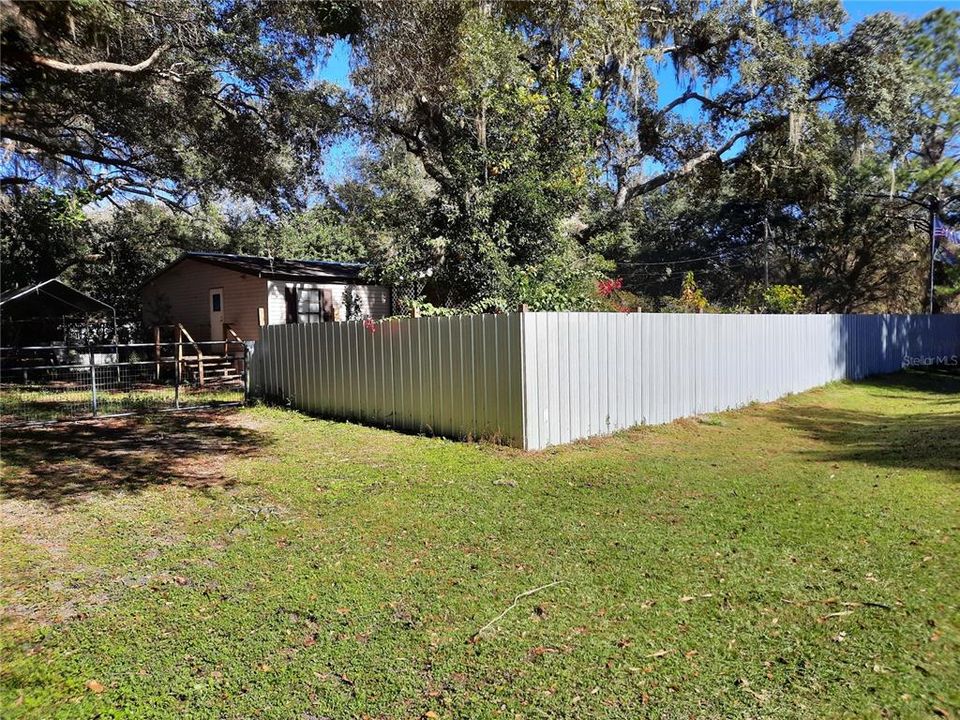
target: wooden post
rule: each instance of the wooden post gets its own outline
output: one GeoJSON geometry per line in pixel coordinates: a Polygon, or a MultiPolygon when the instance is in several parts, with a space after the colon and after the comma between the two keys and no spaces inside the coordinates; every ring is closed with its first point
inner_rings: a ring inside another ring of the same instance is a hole
{"type": "Polygon", "coordinates": [[[91,342],[89,346],[89,358],[91,378],[92,415],[97,416],[98,414],[98,406],[97,383],[95,357],[94,346],[91,342]]]}
{"type": "Polygon", "coordinates": [[[175,337],[176,343],[176,349],[175,356],[177,380],[178,386],[183,370],[182,364],[183,362],[183,332],[181,327],[177,324],[175,337]]]}
{"type": "Polygon", "coordinates": [[[420,309],[418,305],[413,305],[410,310],[410,314],[411,318],[420,318],[420,309]]]}
{"type": "Polygon", "coordinates": [[[155,325],[153,329],[154,339],[155,378],[155,380],[159,382],[161,375],[161,359],[160,330],[159,325],[155,325]]]}
{"type": "Polygon", "coordinates": [[[523,313],[525,313],[529,311],[529,306],[525,303],[521,303],[518,308],[518,312],[523,313]]]}
{"type": "Polygon", "coordinates": [[[249,350],[245,342],[242,346],[242,360],[243,364],[241,378],[242,376],[243,390],[243,401],[245,405],[248,402],[249,398],[249,377],[248,373],[249,355],[249,350]]]}

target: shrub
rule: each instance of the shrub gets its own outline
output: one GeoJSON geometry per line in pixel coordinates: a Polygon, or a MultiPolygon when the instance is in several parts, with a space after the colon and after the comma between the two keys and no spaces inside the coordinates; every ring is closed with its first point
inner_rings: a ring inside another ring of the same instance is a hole
{"type": "Polygon", "coordinates": [[[745,309],[751,312],[775,314],[794,314],[802,312],[806,302],[806,298],[800,285],[775,284],[765,288],[758,284],[754,284],[748,290],[745,309]]]}
{"type": "Polygon", "coordinates": [[[689,313],[699,313],[711,311],[710,304],[696,282],[692,271],[687,271],[684,276],[679,298],[664,297],[662,303],[662,309],[666,312],[689,313]]]}

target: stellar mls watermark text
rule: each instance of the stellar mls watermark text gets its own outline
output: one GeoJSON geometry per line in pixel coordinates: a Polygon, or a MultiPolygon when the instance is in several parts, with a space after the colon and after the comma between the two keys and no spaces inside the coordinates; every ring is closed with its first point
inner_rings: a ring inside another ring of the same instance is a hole
{"type": "Polygon", "coordinates": [[[940,366],[944,366],[955,367],[960,366],[960,355],[945,355],[943,356],[905,356],[903,360],[903,367],[940,366]]]}

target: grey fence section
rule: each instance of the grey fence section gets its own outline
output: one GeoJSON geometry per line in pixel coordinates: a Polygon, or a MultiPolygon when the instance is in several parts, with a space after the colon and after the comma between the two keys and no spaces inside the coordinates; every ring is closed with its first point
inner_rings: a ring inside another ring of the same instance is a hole
{"type": "Polygon", "coordinates": [[[909,358],[947,358],[960,354],[960,316],[828,315],[707,315],[585,313],[531,313],[523,316],[524,447],[538,449],[590,436],[606,434],[640,424],[666,423],[678,418],[739,407],[755,401],[768,401],[841,379],[857,379],[901,369],[909,358]]]}
{"type": "Polygon", "coordinates": [[[768,401],[837,380],[897,371],[911,358],[948,358],[960,354],[960,316],[716,315],[585,313],[525,313],[381,321],[373,333],[358,322],[266,326],[251,358],[251,392],[312,413],[452,437],[492,438],[517,447],[536,449],[645,424],[664,423],[682,417],[740,407],[754,401],[768,401]]]}
{"type": "Polygon", "coordinates": [[[443,318],[396,319],[377,322],[372,331],[359,322],[264,326],[251,362],[253,392],[315,414],[459,438],[487,438],[522,447],[521,348],[519,315],[480,315],[443,318]]]}

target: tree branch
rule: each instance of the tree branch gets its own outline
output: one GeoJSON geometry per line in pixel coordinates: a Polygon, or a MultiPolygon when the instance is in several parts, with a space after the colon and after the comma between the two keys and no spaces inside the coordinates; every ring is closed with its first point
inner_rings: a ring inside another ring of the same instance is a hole
{"type": "Polygon", "coordinates": [[[161,45],[147,58],[139,63],[133,65],[103,61],[98,61],[81,64],[68,63],[36,54],[29,54],[29,59],[35,64],[55,70],[80,74],[87,74],[101,72],[138,73],[150,68],[163,53],[169,49],[169,45],[161,45]]]}
{"type": "Polygon", "coordinates": [[[663,172],[645,181],[622,185],[618,190],[615,203],[615,209],[620,210],[633,198],[650,192],[676,179],[690,174],[698,167],[711,159],[718,158],[729,150],[740,140],[763,132],[767,132],[782,125],[788,120],[788,116],[784,115],[755,122],[730,137],[721,145],[716,148],[707,150],[689,159],[676,169],[663,172]]]}
{"type": "Polygon", "coordinates": [[[726,107],[707,97],[692,91],[688,91],[679,96],[664,106],[658,113],[662,117],[677,107],[691,100],[697,100],[707,107],[711,107],[719,109],[726,109],[726,107]]]}
{"type": "Polygon", "coordinates": [[[418,135],[403,128],[398,122],[387,120],[384,125],[388,130],[403,141],[407,150],[419,159],[428,175],[447,190],[454,190],[453,179],[447,170],[439,165],[431,155],[429,146],[418,135]]]}
{"type": "Polygon", "coordinates": [[[62,159],[61,156],[98,163],[107,166],[124,167],[149,176],[149,171],[130,160],[118,157],[112,157],[88,152],[75,148],[66,148],[54,145],[34,137],[4,130],[2,134],[3,138],[18,143],[25,143],[46,153],[55,159],[62,159]]]}
{"type": "Polygon", "coordinates": [[[38,180],[40,175],[32,177],[18,176],[5,176],[0,179],[0,186],[4,186],[23,185],[30,184],[38,180]]]}
{"type": "MultiPolygon", "coordinates": [[[[760,97],[765,88],[761,88],[752,93],[743,95],[733,95],[728,103],[717,99],[711,98],[694,91],[687,91],[668,103],[656,113],[658,117],[663,117],[676,108],[691,100],[696,100],[704,106],[722,114],[735,115],[737,105],[742,107],[760,97]]],[[[808,99],[809,103],[817,100],[815,99],[808,99]]]]}

